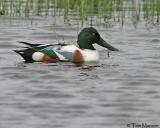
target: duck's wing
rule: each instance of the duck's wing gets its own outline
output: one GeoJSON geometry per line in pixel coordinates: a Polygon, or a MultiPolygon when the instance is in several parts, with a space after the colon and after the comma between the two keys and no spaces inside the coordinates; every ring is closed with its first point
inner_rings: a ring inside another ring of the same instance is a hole
{"type": "Polygon", "coordinates": [[[74,45],[65,45],[67,46],[62,46],[62,47],[55,50],[56,53],[59,59],[62,61],[74,62],[78,60],[75,59],[78,57],[79,59],[79,54],[81,56],[83,55],[79,52],[82,51],[77,47],[74,45]]]}
{"type": "Polygon", "coordinates": [[[55,48],[53,47],[57,47],[62,45],[60,44],[34,44],[26,42],[17,42],[23,44],[24,44],[27,46],[22,48],[24,49],[17,50],[13,50],[20,55],[25,61],[25,62],[30,63],[34,62],[33,57],[32,59],[32,55],[36,52],[41,52],[48,55],[48,56],[55,57],[56,57],[56,54],[54,54],[54,50],[50,50],[53,49],[55,48]]]}
{"type": "Polygon", "coordinates": [[[75,59],[75,55],[78,55],[76,54],[77,52],[75,51],[79,51],[81,50],[77,47],[73,45],[65,45],[61,46],[57,45],[59,46],[51,46],[41,49],[40,52],[45,53],[43,54],[50,56],[48,57],[56,58],[60,61],[62,62],[66,61],[64,62],[73,62],[75,59]]]}
{"type": "Polygon", "coordinates": [[[76,51],[76,47],[72,45],[65,45],[61,46],[63,45],[52,46],[54,45],[47,47],[40,50],[40,52],[44,53],[44,54],[49,56],[53,58],[58,58],[59,61],[72,61],[74,54],[75,49],[76,51]]]}
{"type": "Polygon", "coordinates": [[[73,45],[61,44],[34,44],[26,42],[19,42],[19,43],[27,45],[28,46],[24,48],[19,50],[13,50],[17,53],[24,58],[25,62],[30,63],[31,63],[35,61],[37,61],[33,59],[33,56],[35,52],[40,52],[45,54],[43,55],[49,56],[46,58],[50,57],[48,58],[56,59],[56,60],[64,62],[64,61],[73,62],[75,61],[75,56],[79,55],[79,51],[78,53],[78,55],[76,51],[78,51],[76,50],[80,51],[79,48],[73,45]]]}

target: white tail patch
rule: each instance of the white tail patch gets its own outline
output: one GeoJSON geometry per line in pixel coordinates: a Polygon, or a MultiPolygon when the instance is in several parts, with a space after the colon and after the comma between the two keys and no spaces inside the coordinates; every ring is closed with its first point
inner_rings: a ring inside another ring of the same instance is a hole
{"type": "Polygon", "coordinates": [[[34,54],[33,52],[32,58],[34,61],[41,62],[42,61],[44,57],[44,53],[40,52],[35,52],[34,54]]]}

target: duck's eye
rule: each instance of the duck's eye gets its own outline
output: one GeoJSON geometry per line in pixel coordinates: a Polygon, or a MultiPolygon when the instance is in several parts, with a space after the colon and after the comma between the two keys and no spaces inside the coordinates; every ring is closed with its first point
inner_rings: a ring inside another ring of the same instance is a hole
{"type": "Polygon", "coordinates": [[[95,33],[92,33],[93,36],[95,36],[95,33]]]}

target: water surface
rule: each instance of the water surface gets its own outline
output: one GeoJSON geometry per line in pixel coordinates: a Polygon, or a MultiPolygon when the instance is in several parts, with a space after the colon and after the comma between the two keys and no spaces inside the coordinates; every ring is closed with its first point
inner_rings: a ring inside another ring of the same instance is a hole
{"type": "Polygon", "coordinates": [[[44,18],[36,17],[31,20],[27,19],[0,17],[0,89],[0,127],[3,128],[82,128],[127,128],[127,123],[143,123],[160,125],[160,78],[160,52],[160,36],[159,26],[155,27],[147,26],[143,21],[137,25],[137,29],[134,28],[131,22],[127,22],[123,27],[120,25],[116,25],[111,28],[106,28],[95,26],[98,30],[104,39],[109,41],[112,45],[121,50],[121,52],[112,52],[108,58],[107,55],[107,50],[95,45],[100,54],[100,61],[97,67],[86,68],[76,67],[74,65],[66,63],[62,64],[43,64],[39,63],[27,64],[23,63],[22,58],[11,50],[16,49],[20,46],[16,41],[25,41],[45,43],[52,43],[65,40],[65,43],[71,43],[75,45],[77,34],[82,27],[78,27],[74,23],[71,25],[63,23],[63,19],[57,18],[58,22],[54,24],[54,17],[48,17],[44,18]]]}

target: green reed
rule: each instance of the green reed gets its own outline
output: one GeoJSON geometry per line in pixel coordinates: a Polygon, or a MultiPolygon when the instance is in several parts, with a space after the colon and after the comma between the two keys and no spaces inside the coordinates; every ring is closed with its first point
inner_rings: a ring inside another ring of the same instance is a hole
{"type": "Polygon", "coordinates": [[[160,0],[143,0],[144,5],[143,8],[144,14],[144,18],[146,21],[154,23],[159,22],[160,14],[160,0]]]}
{"type": "Polygon", "coordinates": [[[154,23],[159,23],[160,13],[160,0],[13,0],[0,0],[0,15],[8,15],[12,17],[17,16],[23,17],[40,16],[52,16],[56,17],[59,16],[63,16],[65,22],[69,22],[72,16],[73,17],[78,21],[76,22],[81,22],[83,25],[84,21],[93,24],[97,22],[100,24],[107,25],[111,23],[112,24],[116,22],[118,22],[122,24],[122,25],[125,24],[126,19],[129,19],[134,23],[132,24],[136,26],[143,18],[147,21],[145,22],[156,24],[154,23]]]}

